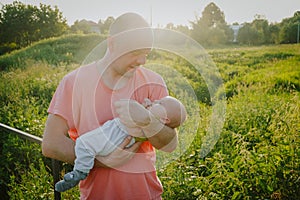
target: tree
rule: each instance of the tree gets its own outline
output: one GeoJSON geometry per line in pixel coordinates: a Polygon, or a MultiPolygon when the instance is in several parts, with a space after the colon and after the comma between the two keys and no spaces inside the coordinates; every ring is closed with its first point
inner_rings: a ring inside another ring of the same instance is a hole
{"type": "Polygon", "coordinates": [[[226,24],[225,20],[225,16],[224,14],[216,4],[212,3],[211,3],[207,5],[202,13],[202,18],[200,19],[202,24],[208,27],[215,27],[219,24],[226,24]]]}
{"type": "Polygon", "coordinates": [[[297,22],[288,22],[290,23],[285,23],[282,27],[279,33],[280,43],[296,43],[297,41],[298,24],[297,22]]]}
{"type": "Polygon", "coordinates": [[[108,34],[110,26],[115,20],[111,15],[110,17],[108,17],[105,21],[99,20],[99,22],[98,22],[101,32],[101,33],[106,34],[108,34]]]}
{"type": "Polygon", "coordinates": [[[76,20],[74,24],[70,27],[71,32],[76,33],[82,33],[86,34],[93,33],[100,33],[100,26],[96,23],[92,21],[82,20],[80,21],[76,20]]]}
{"type": "Polygon", "coordinates": [[[17,1],[15,1],[11,4],[4,5],[0,11],[0,47],[13,45],[17,48],[19,48],[27,46],[33,42],[43,39],[51,37],[59,36],[66,32],[68,28],[66,20],[56,6],[53,10],[50,6],[40,4],[39,9],[37,6],[27,5],[17,1]]]}
{"type": "Polygon", "coordinates": [[[280,25],[278,24],[270,24],[269,28],[270,34],[270,43],[277,44],[281,43],[280,42],[279,35],[280,29],[280,25]]]}
{"type": "Polygon", "coordinates": [[[174,30],[175,30],[187,35],[190,35],[190,30],[188,26],[181,25],[177,25],[174,30]]]}
{"type": "Polygon", "coordinates": [[[233,32],[230,28],[226,23],[224,14],[215,3],[211,3],[207,5],[202,13],[202,17],[200,18],[196,17],[196,21],[195,22],[191,22],[192,26],[191,35],[193,39],[204,45],[210,45],[225,44],[229,42],[229,41],[233,39],[233,32]]]}
{"type": "Polygon", "coordinates": [[[254,20],[250,23],[245,23],[243,27],[239,30],[237,38],[238,42],[242,44],[254,45],[258,45],[274,43],[276,38],[275,35],[277,30],[275,26],[272,26],[272,30],[271,31],[271,27],[268,22],[263,15],[256,15],[254,20]]]}
{"type": "Polygon", "coordinates": [[[265,44],[270,43],[271,36],[270,38],[269,24],[267,20],[262,18],[258,18],[254,20],[251,25],[257,32],[258,36],[257,41],[254,43],[259,44],[265,44]]]}
{"type": "Polygon", "coordinates": [[[36,20],[36,30],[40,30],[40,34],[37,39],[42,39],[46,38],[59,36],[65,33],[68,28],[66,21],[62,14],[56,6],[55,6],[53,10],[49,5],[46,5],[40,4],[40,9],[38,10],[38,14],[36,20]]]}
{"type": "Polygon", "coordinates": [[[280,25],[279,39],[279,43],[295,43],[297,42],[298,26],[299,22],[300,24],[300,11],[296,11],[298,12],[295,12],[293,17],[289,18],[283,19],[280,25]]]}
{"type": "Polygon", "coordinates": [[[253,27],[251,23],[245,23],[240,29],[238,33],[237,40],[238,42],[242,44],[253,45],[258,44],[259,38],[260,37],[258,31],[254,28],[253,27]]]}

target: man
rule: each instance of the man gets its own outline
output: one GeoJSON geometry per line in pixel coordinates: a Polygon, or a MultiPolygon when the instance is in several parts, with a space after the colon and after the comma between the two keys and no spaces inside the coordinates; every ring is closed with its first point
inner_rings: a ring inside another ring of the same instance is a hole
{"type": "Polygon", "coordinates": [[[154,148],[170,152],[177,147],[177,134],[175,130],[164,125],[140,104],[146,97],[152,101],[163,98],[169,94],[162,78],[157,74],[140,66],[146,63],[146,57],[150,50],[152,41],[151,32],[147,23],[141,16],[133,13],[127,13],[117,18],[110,28],[110,36],[107,41],[107,50],[105,56],[97,62],[89,64],[78,69],[65,76],[56,90],[48,110],[49,114],[43,136],[42,151],[45,156],[73,164],[75,159],[74,140],[79,136],[98,127],[106,122],[118,116],[126,126],[139,126],[148,142],[138,142],[128,148],[125,147],[130,143],[131,137],[126,138],[120,147],[105,157],[98,156],[95,162],[95,166],[85,180],[80,183],[81,199],[161,199],[162,187],[155,170],[155,153],[154,148]],[[120,99],[132,99],[136,101],[125,101],[120,99]]]}

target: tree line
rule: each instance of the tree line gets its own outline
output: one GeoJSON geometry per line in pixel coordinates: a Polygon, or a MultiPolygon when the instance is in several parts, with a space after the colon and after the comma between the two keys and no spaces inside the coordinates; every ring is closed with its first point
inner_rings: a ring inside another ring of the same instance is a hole
{"type": "Polygon", "coordinates": [[[195,22],[191,22],[192,27],[189,31],[191,37],[205,46],[212,46],[221,44],[225,45],[234,42],[244,45],[252,45],[275,44],[282,44],[295,43],[299,42],[300,10],[294,13],[293,17],[288,18],[284,19],[279,23],[270,23],[261,15],[256,15],[253,21],[249,23],[245,23],[241,24],[235,23],[232,25],[238,27],[236,38],[232,27],[226,23],[224,14],[216,4],[210,2],[205,8],[200,18],[196,18],[195,22]]]}
{"type": "Polygon", "coordinates": [[[68,29],[67,22],[57,7],[52,8],[48,5],[40,4],[39,7],[30,5],[26,5],[15,0],[12,4],[8,4],[3,6],[0,12],[0,55],[11,51],[15,49],[19,49],[27,46],[34,42],[47,38],[60,36],[65,33],[68,29]]]}
{"type": "MultiPolygon", "coordinates": [[[[240,24],[233,23],[238,29],[235,33],[233,29],[225,20],[225,13],[214,3],[209,3],[202,12],[202,16],[198,17],[193,21],[189,21],[191,26],[178,25],[178,27],[171,23],[167,24],[165,28],[176,30],[188,35],[204,46],[228,45],[234,43],[245,45],[280,44],[285,43],[294,43],[299,42],[299,35],[300,11],[295,12],[293,17],[284,19],[279,23],[269,23],[267,19],[260,15],[256,15],[252,22],[240,24]]],[[[115,20],[112,16],[104,20],[100,19],[98,23],[85,20],[75,21],[73,25],[68,26],[66,19],[56,6],[53,8],[48,5],[40,4],[39,6],[27,5],[17,1],[12,2],[14,3],[4,5],[0,11],[0,55],[18,49],[28,46],[34,42],[52,37],[57,37],[65,34],[80,33],[86,34],[95,33],[107,34],[110,24],[115,20]]]]}

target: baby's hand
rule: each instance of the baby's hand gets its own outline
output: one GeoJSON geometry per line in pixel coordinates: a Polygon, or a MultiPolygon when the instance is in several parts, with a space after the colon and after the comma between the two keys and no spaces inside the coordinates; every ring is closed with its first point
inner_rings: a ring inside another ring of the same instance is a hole
{"type": "Polygon", "coordinates": [[[123,100],[116,101],[114,104],[115,104],[116,111],[119,115],[119,117],[121,121],[125,126],[130,127],[139,127],[146,126],[150,123],[150,119],[149,112],[145,107],[136,101],[134,100],[123,99],[123,100]]]}
{"type": "Polygon", "coordinates": [[[142,104],[147,110],[148,108],[148,107],[152,105],[152,103],[150,99],[146,98],[145,98],[143,103],[142,104]]]}

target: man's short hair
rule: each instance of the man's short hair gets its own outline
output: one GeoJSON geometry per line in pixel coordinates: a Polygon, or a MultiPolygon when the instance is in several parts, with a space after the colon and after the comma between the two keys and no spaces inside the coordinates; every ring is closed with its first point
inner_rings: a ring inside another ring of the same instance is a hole
{"type": "Polygon", "coordinates": [[[114,46],[113,51],[119,56],[123,55],[129,52],[141,49],[152,49],[153,45],[153,31],[145,19],[141,16],[135,13],[125,13],[117,18],[112,24],[110,28],[110,37],[112,42],[114,46]]]}
{"type": "Polygon", "coordinates": [[[141,16],[135,13],[125,13],[120,16],[111,24],[110,28],[109,33],[111,36],[122,32],[134,29],[142,28],[146,28],[150,27],[146,20],[141,16]]]}

